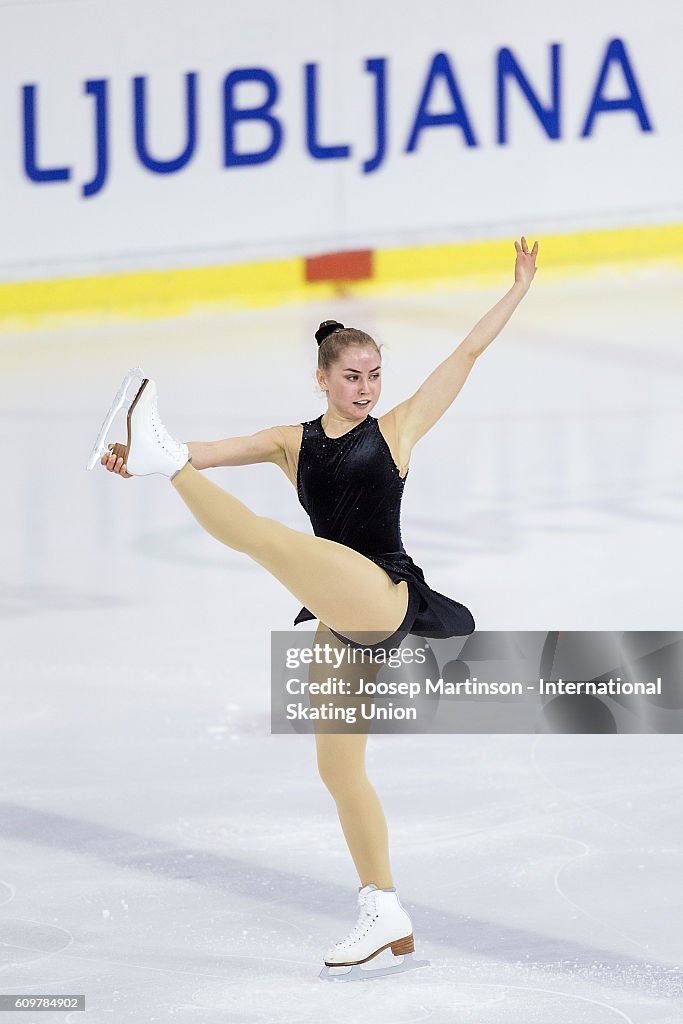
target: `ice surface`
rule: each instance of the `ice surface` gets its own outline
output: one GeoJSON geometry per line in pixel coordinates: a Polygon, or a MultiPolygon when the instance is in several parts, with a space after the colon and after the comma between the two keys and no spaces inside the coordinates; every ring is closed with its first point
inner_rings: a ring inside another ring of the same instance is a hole
{"type": "MultiPolygon", "coordinates": [[[[383,410],[410,394],[499,296],[498,292],[435,291],[271,310],[0,337],[3,464],[1,520],[2,714],[0,718],[0,992],[85,992],[88,1024],[169,1021],[198,1024],[279,1022],[481,1024],[678,1024],[682,1019],[681,861],[683,764],[677,736],[383,736],[370,739],[368,767],[388,813],[395,882],[414,919],[417,956],[431,959],[433,968],[361,986],[322,985],[317,979],[323,952],[355,923],[357,881],[330,798],[317,776],[312,737],[269,735],[269,630],[289,628],[299,604],[259,567],[204,535],[166,481],[158,477],[123,481],[82,466],[122,373],[138,364],[158,382],[161,416],[182,440],[213,439],[315,417],[324,409],[314,387],[314,328],[327,317],[363,327],[385,344],[383,410]]],[[[404,505],[403,540],[434,588],[469,605],[481,629],[680,629],[683,546],[681,275],[654,269],[536,286],[480,362],[451,410],[415,450],[404,505]]],[[[286,477],[271,465],[211,471],[211,476],[260,513],[307,530],[307,520],[286,477]]],[[[28,1024],[30,1013],[3,1015],[28,1024]]]]}

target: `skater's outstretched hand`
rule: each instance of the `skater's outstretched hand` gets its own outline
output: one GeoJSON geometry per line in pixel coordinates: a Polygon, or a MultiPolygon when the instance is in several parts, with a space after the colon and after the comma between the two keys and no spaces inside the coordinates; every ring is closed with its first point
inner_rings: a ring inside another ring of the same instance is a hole
{"type": "Polygon", "coordinates": [[[537,269],[535,263],[538,250],[538,241],[535,242],[531,251],[529,251],[526,239],[523,235],[521,241],[521,245],[515,240],[515,247],[517,254],[515,269],[515,281],[520,283],[528,290],[531,284],[537,269]]]}
{"type": "Polygon", "coordinates": [[[115,444],[111,444],[108,446],[110,450],[110,455],[103,455],[100,461],[103,466],[109,471],[121,476],[127,479],[132,478],[133,474],[129,474],[123,462],[123,457],[116,458],[115,454],[113,450],[115,444]]]}

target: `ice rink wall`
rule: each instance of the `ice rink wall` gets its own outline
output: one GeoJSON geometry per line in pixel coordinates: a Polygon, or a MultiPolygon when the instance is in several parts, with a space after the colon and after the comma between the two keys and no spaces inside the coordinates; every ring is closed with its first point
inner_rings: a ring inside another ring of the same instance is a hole
{"type": "Polygon", "coordinates": [[[0,149],[0,319],[12,329],[56,315],[152,316],[205,307],[296,301],[346,288],[399,287],[461,276],[486,278],[508,268],[512,237],[542,238],[545,275],[617,261],[683,260],[683,144],[681,123],[683,7],[673,0],[645,4],[613,0],[577,7],[558,0],[503,7],[492,0],[466,5],[434,0],[405,9],[388,0],[233,4],[217,0],[49,0],[20,4],[0,1],[2,145],[0,149]]]}

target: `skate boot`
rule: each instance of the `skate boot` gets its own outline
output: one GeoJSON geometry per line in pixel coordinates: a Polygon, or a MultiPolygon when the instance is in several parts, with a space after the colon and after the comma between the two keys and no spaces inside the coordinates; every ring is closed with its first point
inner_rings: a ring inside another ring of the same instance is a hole
{"type": "Polygon", "coordinates": [[[143,377],[141,369],[137,368],[126,375],[108,413],[88,460],[87,469],[92,469],[102,456],[111,450],[105,446],[107,434],[119,409],[127,406],[127,444],[112,444],[111,449],[117,457],[122,457],[127,470],[133,476],[160,474],[173,478],[190,459],[189,451],[186,445],[172,438],[161,421],[158,410],[156,385],[154,381],[143,377]],[[129,394],[129,385],[134,385],[133,396],[129,394]]]}
{"type": "Polygon", "coordinates": [[[352,981],[365,980],[400,973],[429,965],[429,961],[417,961],[413,960],[414,944],[411,920],[401,903],[395,889],[387,890],[378,889],[373,883],[360,889],[358,898],[359,916],[357,924],[348,936],[329,950],[325,957],[325,965],[319,976],[321,980],[334,981],[352,981]],[[361,965],[370,961],[390,947],[394,957],[403,957],[399,962],[385,967],[362,969],[361,965]],[[336,972],[340,968],[346,969],[341,973],[336,972]]]}

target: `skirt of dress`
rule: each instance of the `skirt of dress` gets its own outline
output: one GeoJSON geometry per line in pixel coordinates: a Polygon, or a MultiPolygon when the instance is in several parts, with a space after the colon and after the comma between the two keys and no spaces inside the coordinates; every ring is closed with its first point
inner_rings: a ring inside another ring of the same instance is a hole
{"type": "MultiPolygon", "coordinates": [[[[395,635],[397,641],[399,632],[404,636],[408,633],[423,637],[440,639],[455,636],[470,635],[475,629],[475,623],[472,615],[467,607],[450,598],[431,589],[426,583],[422,569],[414,563],[411,557],[404,552],[391,552],[378,555],[365,555],[383,569],[395,583],[404,580],[408,583],[410,593],[407,617],[395,635]]],[[[317,618],[304,606],[295,618],[294,625],[317,618]]]]}

